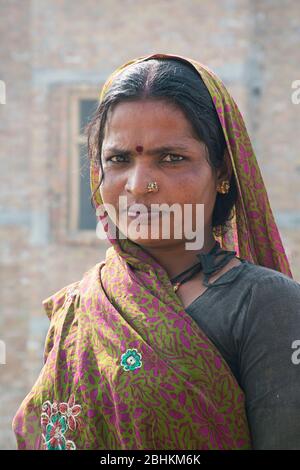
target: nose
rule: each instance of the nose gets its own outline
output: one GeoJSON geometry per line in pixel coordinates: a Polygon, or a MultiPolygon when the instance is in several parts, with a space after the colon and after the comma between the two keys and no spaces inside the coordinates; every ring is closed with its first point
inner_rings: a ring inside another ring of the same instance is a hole
{"type": "Polygon", "coordinates": [[[138,163],[129,171],[127,179],[125,186],[125,190],[132,194],[132,195],[137,196],[144,195],[147,191],[147,186],[149,182],[155,179],[154,172],[149,169],[146,165],[142,163],[138,163]]]}

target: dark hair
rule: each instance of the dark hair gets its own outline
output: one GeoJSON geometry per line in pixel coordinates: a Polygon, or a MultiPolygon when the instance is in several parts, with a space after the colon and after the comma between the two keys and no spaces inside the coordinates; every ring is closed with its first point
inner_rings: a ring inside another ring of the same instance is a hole
{"type": "MultiPolygon", "coordinates": [[[[226,148],[226,143],[221,125],[211,97],[201,77],[191,64],[179,59],[159,59],[149,59],[129,66],[122,71],[113,81],[99,105],[91,121],[86,128],[86,133],[88,137],[88,153],[89,159],[93,159],[101,166],[102,174],[101,180],[94,193],[97,191],[102,182],[104,175],[101,159],[102,144],[104,137],[105,125],[109,111],[120,102],[153,99],[163,100],[180,108],[192,125],[199,139],[205,143],[208,151],[208,162],[214,171],[224,163],[224,152],[226,148]]],[[[217,193],[216,200],[212,216],[212,226],[214,233],[218,235],[225,234],[228,228],[227,223],[233,216],[233,209],[237,196],[235,177],[232,171],[229,193],[225,194],[217,193]]],[[[93,195],[91,201],[94,208],[93,195]]]]}

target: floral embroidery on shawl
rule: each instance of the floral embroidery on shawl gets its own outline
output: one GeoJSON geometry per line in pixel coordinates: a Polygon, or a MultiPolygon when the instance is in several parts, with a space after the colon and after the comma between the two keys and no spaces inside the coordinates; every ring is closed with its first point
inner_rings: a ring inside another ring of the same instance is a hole
{"type": "Polygon", "coordinates": [[[125,371],[132,370],[134,370],[141,367],[142,365],[141,357],[142,357],[140,353],[138,353],[136,349],[128,349],[121,357],[121,364],[125,371]]]}
{"type": "Polygon", "coordinates": [[[44,443],[44,450],[76,450],[76,445],[72,440],[68,440],[65,435],[68,430],[74,432],[77,427],[76,417],[81,413],[81,405],[75,404],[75,398],[73,393],[67,402],[58,403],[55,401],[52,403],[48,400],[43,403],[41,417],[41,424],[43,431],[42,435],[44,443]]]}

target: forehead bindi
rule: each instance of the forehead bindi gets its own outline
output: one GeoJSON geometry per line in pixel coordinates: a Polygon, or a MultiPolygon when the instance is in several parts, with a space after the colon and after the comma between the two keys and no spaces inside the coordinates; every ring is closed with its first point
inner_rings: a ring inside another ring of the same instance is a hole
{"type": "Polygon", "coordinates": [[[143,146],[139,145],[137,147],[136,145],[136,150],[138,153],[142,153],[143,151],[143,146]]]}

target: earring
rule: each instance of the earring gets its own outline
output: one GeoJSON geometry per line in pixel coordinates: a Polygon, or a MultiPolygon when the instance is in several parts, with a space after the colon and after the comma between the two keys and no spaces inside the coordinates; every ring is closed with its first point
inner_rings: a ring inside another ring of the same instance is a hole
{"type": "Polygon", "coordinates": [[[227,194],[229,191],[230,186],[229,181],[225,180],[217,187],[217,191],[221,193],[222,194],[227,194]]]}

